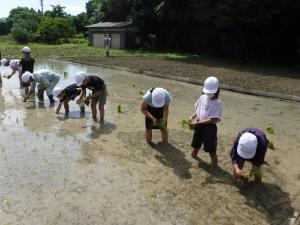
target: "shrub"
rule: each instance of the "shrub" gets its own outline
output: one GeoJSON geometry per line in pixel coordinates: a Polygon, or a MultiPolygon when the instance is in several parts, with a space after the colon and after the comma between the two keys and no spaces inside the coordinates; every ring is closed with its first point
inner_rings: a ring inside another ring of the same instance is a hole
{"type": "Polygon", "coordinates": [[[20,27],[13,27],[11,30],[11,35],[15,41],[21,44],[25,44],[29,42],[31,37],[30,33],[24,28],[20,27]]]}
{"type": "Polygon", "coordinates": [[[74,27],[72,27],[70,20],[63,18],[57,18],[45,17],[41,22],[39,25],[38,33],[39,33],[41,40],[50,44],[55,44],[62,41],[72,37],[75,33],[75,31],[74,27]]]}

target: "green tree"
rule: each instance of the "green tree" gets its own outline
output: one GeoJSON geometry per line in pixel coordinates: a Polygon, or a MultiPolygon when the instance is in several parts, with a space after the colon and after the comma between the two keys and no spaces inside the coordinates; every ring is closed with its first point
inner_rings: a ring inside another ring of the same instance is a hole
{"type": "Polygon", "coordinates": [[[59,18],[45,17],[41,22],[38,29],[38,32],[41,40],[51,44],[59,43],[63,40],[73,37],[75,33],[75,29],[72,25],[71,21],[69,19],[59,18]]]}
{"type": "Polygon", "coordinates": [[[35,32],[37,29],[41,16],[33,9],[32,8],[30,9],[26,7],[18,7],[16,8],[11,10],[9,14],[9,16],[7,20],[11,27],[21,27],[31,32],[35,32]]]}
{"type": "Polygon", "coordinates": [[[58,4],[56,5],[51,5],[52,9],[45,12],[44,14],[45,16],[54,17],[61,17],[59,18],[70,16],[65,12],[65,8],[67,8],[58,4]]]}
{"type": "Polygon", "coordinates": [[[14,27],[13,29],[12,27],[11,34],[14,40],[21,44],[25,44],[28,43],[31,37],[29,33],[25,28],[19,27],[14,27]]]}

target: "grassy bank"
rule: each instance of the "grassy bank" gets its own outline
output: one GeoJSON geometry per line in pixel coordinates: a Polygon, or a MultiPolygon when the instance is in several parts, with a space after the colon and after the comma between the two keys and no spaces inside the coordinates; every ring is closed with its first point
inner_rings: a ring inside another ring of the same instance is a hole
{"type": "MultiPolygon", "coordinates": [[[[76,58],[85,57],[104,57],[104,48],[97,48],[89,46],[85,43],[77,44],[70,44],[52,45],[40,43],[28,43],[27,45],[32,48],[32,55],[37,58],[52,57],[76,58]]],[[[175,53],[165,52],[145,51],[139,50],[127,50],[111,49],[109,53],[113,56],[157,56],[170,58],[177,59],[184,59],[192,57],[192,55],[188,54],[175,53]]],[[[2,56],[8,59],[15,58],[20,58],[22,55],[20,50],[22,49],[24,45],[18,44],[13,41],[7,36],[2,36],[0,39],[0,51],[2,52],[2,56]]]]}

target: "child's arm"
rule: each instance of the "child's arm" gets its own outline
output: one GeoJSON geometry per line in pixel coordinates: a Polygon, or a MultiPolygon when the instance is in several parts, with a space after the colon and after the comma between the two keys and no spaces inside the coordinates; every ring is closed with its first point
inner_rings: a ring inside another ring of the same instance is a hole
{"type": "Polygon", "coordinates": [[[204,120],[198,121],[192,124],[203,124],[201,125],[208,124],[215,124],[221,120],[217,118],[209,118],[204,120]]]}
{"type": "Polygon", "coordinates": [[[86,89],[85,88],[81,88],[81,92],[80,93],[78,101],[77,99],[77,104],[79,104],[81,99],[85,96],[86,92],[86,89]]]}
{"type": "Polygon", "coordinates": [[[9,79],[15,74],[17,70],[16,69],[12,69],[12,73],[7,77],[9,79]]]}
{"type": "Polygon", "coordinates": [[[100,90],[91,95],[86,98],[88,100],[89,100],[100,95],[102,91],[103,90],[100,90]]]}
{"type": "Polygon", "coordinates": [[[196,118],[197,114],[196,112],[193,114],[189,117],[188,116],[188,120],[191,124],[192,122],[192,120],[196,118]]]}
{"type": "Polygon", "coordinates": [[[63,102],[60,102],[56,109],[56,114],[59,114],[61,107],[63,102]]]}
{"type": "Polygon", "coordinates": [[[157,119],[151,115],[147,109],[148,105],[149,104],[145,101],[143,101],[141,105],[141,112],[147,117],[152,120],[154,125],[157,125],[158,123],[157,119]]]}

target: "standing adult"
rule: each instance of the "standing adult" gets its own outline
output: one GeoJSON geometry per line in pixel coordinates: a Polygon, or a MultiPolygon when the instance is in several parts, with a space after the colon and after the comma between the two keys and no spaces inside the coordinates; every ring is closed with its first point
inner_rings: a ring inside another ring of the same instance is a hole
{"type": "Polygon", "coordinates": [[[56,85],[59,81],[60,77],[50,70],[44,69],[32,73],[28,72],[29,71],[25,72],[22,76],[22,80],[25,84],[29,84],[30,88],[30,89],[27,95],[25,95],[24,102],[34,93],[36,87],[37,85],[38,93],[38,98],[40,102],[44,102],[44,91],[46,91],[46,93],[49,99],[50,103],[54,103],[55,102],[53,96],[53,90],[56,85]]]}
{"type": "Polygon", "coordinates": [[[167,123],[169,111],[169,105],[172,100],[172,98],[168,91],[162,88],[156,87],[158,88],[153,88],[147,91],[147,93],[143,97],[143,101],[141,105],[141,112],[145,115],[146,137],[147,144],[151,144],[152,140],[152,129],[160,129],[162,141],[164,143],[168,143],[168,138],[167,123]]]}
{"type": "MultiPolygon", "coordinates": [[[[265,135],[262,131],[257,128],[246,128],[241,130],[235,139],[233,147],[230,154],[233,166],[233,180],[236,182],[239,177],[243,178],[244,176],[242,172],[244,165],[245,161],[248,161],[252,163],[252,170],[259,169],[264,162],[265,155],[267,150],[267,147],[269,142],[265,135]]],[[[261,181],[261,176],[254,174],[256,181],[261,181]]]]}
{"type": "MultiPolygon", "coordinates": [[[[22,67],[22,71],[20,75],[20,80],[21,78],[21,76],[26,72],[28,72],[33,73],[34,69],[34,67],[35,59],[31,57],[31,49],[27,46],[22,49],[22,51],[24,56],[20,61],[19,63],[22,67]]],[[[28,83],[24,83],[23,81],[22,86],[22,88],[25,88],[25,96],[27,96],[29,92],[29,88],[30,84],[28,83]]]]}
{"type": "Polygon", "coordinates": [[[109,35],[110,34],[106,34],[105,36],[104,34],[104,41],[105,55],[107,57],[109,57],[109,50],[111,43],[111,39],[109,35]]]}

